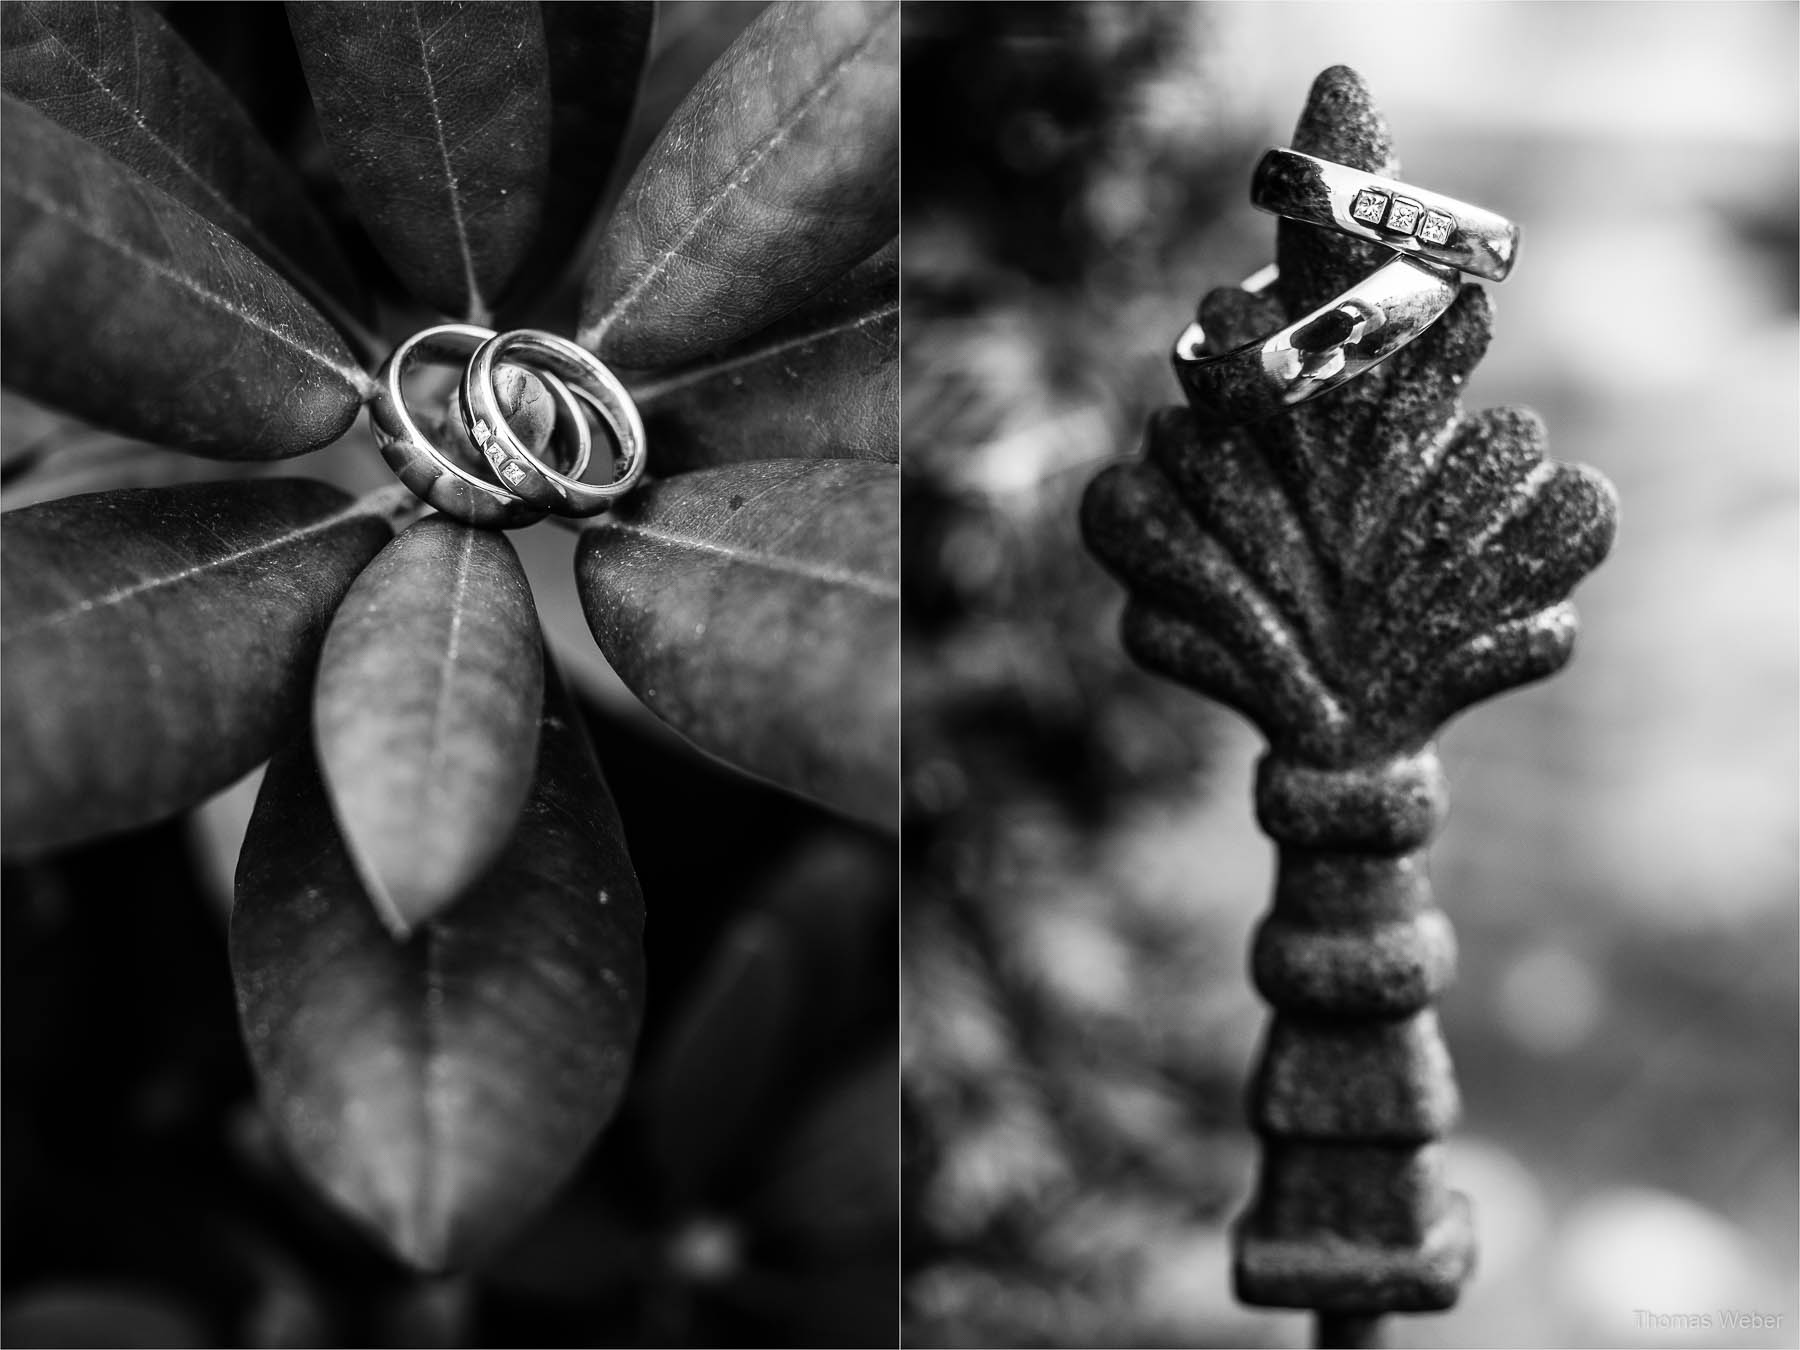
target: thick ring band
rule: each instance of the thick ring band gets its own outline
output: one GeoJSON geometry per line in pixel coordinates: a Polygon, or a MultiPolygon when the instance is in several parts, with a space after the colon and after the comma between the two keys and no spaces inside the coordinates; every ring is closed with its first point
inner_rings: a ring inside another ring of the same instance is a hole
{"type": "Polygon", "coordinates": [[[551,333],[525,328],[491,338],[476,351],[464,373],[462,384],[464,415],[471,439],[483,450],[506,486],[526,501],[562,516],[583,517],[597,514],[634,485],[645,467],[646,439],[642,419],[626,388],[604,363],[578,344],[551,333]],[[501,360],[557,375],[585,397],[607,422],[616,437],[623,466],[612,483],[590,484],[555,471],[523,447],[500,415],[492,371],[501,360]]]}
{"type": "Polygon", "coordinates": [[[1264,154],[1254,173],[1251,191],[1252,204],[1266,211],[1380,243],[1399,252],[1494,281],[1504,280],[1513,266],[1519,239],[1518,227],[1504,217],[1468,203],[1288,149],[1271,149],[1264,154]]]}
{"type": "MultiPolygon", "coordinates": [[[[1194,411],[1212,424],[1253,422],[1340,386],[1394,354],[1435,322],[1454,300],[1462,285],[1455,272],[1400,256],[1376,270],[1341,295],[1273,335],[1214,356],[1204,353],[1205,334],[1195,322],[1177,340],[1174,355],[1175,372],[1194,411]]],[[[1250,277],[1246,289],[1260,289],[1274,279],[1273,267],[1250,277]]]]}
{"type": "MultiPolygon", "coordinates": [[[[418,360],[449,362],[464,359],[495,336],[493,330],[467,324],[446,324],[416,332],[392,351],[378,373],[378,389],[369,407],[381,455],[400,480],[418,497],[445,514],[479,527],[517,528],[541,521],[547,513],[506,489],[465,470],[437,448],[415,422],[403,396],[402,378],[418,360]]],[[[552,378],[544,381],[559,407],[558,423],[572,422],[573,447],[567,461],[574,472],[584,470],[591,453],[592,435],[586,418],[567,386],[552,378]]],[[[504,425],[496,398],[494,417],[504,425]]]]}

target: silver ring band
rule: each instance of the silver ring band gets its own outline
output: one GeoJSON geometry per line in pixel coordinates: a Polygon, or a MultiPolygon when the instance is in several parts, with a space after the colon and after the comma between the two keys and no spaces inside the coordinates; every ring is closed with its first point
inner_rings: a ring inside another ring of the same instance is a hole
{"type": "Polygon", "coordinates": [[[1519,228],[1504,217],[1471,204],[1288,149],[1271,149],[1265,153],[1255,169],[1251,190],[1252,203],[1262,210],[1383,244],[1404,254],[1494,281],[1504,280],[1512,268],[1519,242],[1519,228]]]}
{"type": "MultiPolygon", "coordinates": [[[[402,378],[420,360],[450,363],[465,358],[495,336],[493,330],[466,324],[445,324],[416,332],[392,351],[378,373],[378,390],[370,402],[371,419],[381,454],[395,474],[415,495],[445,514],[476,526],[516,529],[544,519],[546,511],[464,469],[435,446],[414,420],[403,395],[402,378]]],[[[592,435],[586,418],[567,386],[551,377],[544,382],[559,405],[558,423],[572,422],[573,447],[567,461],[574,472],[584,469],[591,454],[592,435]]],[[[494,417],[504,426],[496,397],[494,417]]]]}
{"type": "Polygon", "coordinates": [[[490,338],[476,351],[464,373],[462,384],[464,415],[471,439],[481,448],[509,488],[526,502],[563,516],[580,517],[595,515],[635,485],[646,464],[646,437],[641,417],[627,390],[607,366],[585,348],[553,333],[524,329],[490,338]],[[551,468],[521,445],[500,414],[493,378],[494,366],[502,360],[559,376],[596,409],[614,432],[623,464],[612,483],[590,484],[551,468]]]}
{"type": "MultiPolygon", "coordinates": [[[[1460,292],[1461,279],[1448,269],[1398,256],[1331,301],[1271,336],[1213,356],[1204,352],[1205,334],[1198,323],[1191,324],[1176,341],[1173,366],[1191,407],[1207,423],[1226,424],[1259,420],[1343,385],[1400,350],[1437,320],[1460,292]]],[[[1275,277],[1273,267],[1249,279],[1265,285],[1275,277]]]]}

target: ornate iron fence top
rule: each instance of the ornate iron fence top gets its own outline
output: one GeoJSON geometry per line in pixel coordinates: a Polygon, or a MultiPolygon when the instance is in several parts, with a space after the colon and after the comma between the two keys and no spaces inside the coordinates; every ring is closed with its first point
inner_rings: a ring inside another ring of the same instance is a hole
{"type": "MultiPolygon", "coordinates": [[[[1456,1086],[1431,1004],[1454,974],[1455,938],[1432,900],[1424,852],[1448,805],[1433,743],[1442,723],[1470,704],[1557,671],[1571,656],[1577,625],[1568,593],[1608,552],[1617,520],[1614,491],[1595,471],[1547,459],[1543,423],[1522,408],[1464,412],[1459,393],[1491,337],[1491,312],[1481,287],[1467,284],[1432,327],[1360,378],[1250,425],[1208,425],[1182,407],[1152,415],[1143,459],[1106,469],[1089,488],[1082,519],[1089,547],[1130,589],[1123,638],[1135,660],[1234,707],[1258,725],[1271,745],[1257,781],[1258,820],[1280,849],[1275,901],[1254,942],[1254,979],[1275,1010],[1251,1094],[1252,1126],[1265,1142],[1259,1192],[1237,1229],[1235,1283],[1249,1303],[1318,1310],[1320,1344],[1378,1344],[1382,1314],[1450,1307],[1475,1257],[1466,1203],[1444,1184],[1441,1138],[1457,1116],[1456,1086]]],[[[1378,244],[1284,218],[1277,231],[1277,279],[1258,294],[1232,288],[1209,293],[1198,316],[1212,351],[1229,351],[1324,305],[1395,255],[1378,244]]],[[[1336,66],[1316,80],[1292,139],[1295,150],[1386,178],[1399,176],[1391,136],[1360,76],[1336,66]]]]}

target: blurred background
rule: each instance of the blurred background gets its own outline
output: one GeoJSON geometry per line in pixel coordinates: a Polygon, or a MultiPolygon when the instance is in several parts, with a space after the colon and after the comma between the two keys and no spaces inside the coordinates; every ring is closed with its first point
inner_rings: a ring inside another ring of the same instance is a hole
{"type": "Polygon", "coordinates": [[[1611,559],[1575,593],[1584,628],[1574,663],[1556,679],[1470,710],[1442,738],[1454,806],[1432,858],[1437,895],[1462,939],[1461,975],[1440,1006],[1465,1101],[1448,1173],[1476,1204],[1480,1265],[1455,1312],[1397,1323],[1401,1344],[1444,1346],[1795,1345],[1797,1323],[1796,932],[1800,423],[1797,294],[1796,7],[1786,4],[908,4],[903,287],[907,678],[903,1043],[906,1161],[906,1340],[913,1345],[1302,1345],[1306,1318],[1237,1307],[1229,1293],[1227,1228],[1253,1181],[1257,1148],[1242,1124],[1243,1086],[1266,1015],[1246,976],[1249,932],[1269,901],[1273,851],[1253,823],[1248,784],[1259,741],[1237,717],[1129,666],[1116,643],[1122,593],[1083,552],[1075,521],[1081,491],[1102,462],[1135,452],[1147,412],[1178,399],[1166,352],[1200,296],[1268,262],[1276,221],[1248,206],[1249,171],[1265,146],[1286,144],[1313,77],[1334,63],[1360,70],[1387,116],[1407,178],[1520,220],[1521,263],[1493,299],[1495,341],[1466,390],[1467,405],[1528,404],[1548,422],[1552,454],[1598,467],[1619,488],[1623,520],[1611,559]],[[1712,1313],[1712,1330],[1644,1329],[1635,1310],[1712,1313]],[[1722,1329],[1721,1307],[1781,1317],[1770,1331],[1722,1329]]]}

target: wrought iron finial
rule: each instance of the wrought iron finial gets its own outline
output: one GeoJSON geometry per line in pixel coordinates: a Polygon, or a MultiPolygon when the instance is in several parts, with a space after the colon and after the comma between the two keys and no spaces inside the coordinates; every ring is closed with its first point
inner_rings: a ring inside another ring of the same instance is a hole
{"type": "MultiPolygon", "coordinates": [[[[1088,546],[1130,589],[1123,638],[1133,658],[1239,710],[1268,738],[1256,785],[1257,819],[1279,848],[1274,904],[1254,940],[1253,979],[1275,1011],[1251,1092],[1251,1120],[1264,1145],[1259,1191],[1236,1231],[1236,1293],[1249,1304],[1317,1309],[1321,1345],[1378,1345],[1383,1313],[1440,1310],[1453,1304],[1475,1255],[1466,1202],[1445,1185],[1441,1140],[1457,1116],[1457,1091],[1432,1004],[1454,976],[1455,938],[1431,896],[1425,849],[1444,821],[1448,797],[1433,741],[1443,723],[1469,704],[1555,672],[1570,658],[1577,625],[1567,594],[1608,552],[1617,516],[1613,490],[1596,472],[1545,458],[1543,424],[1520,408],[1464,413],[1459,389],[1486,349],[1491,315],[1482,288],[1468,284],[1438,323],[1387,362],[1343,387],[1252,426],[1204,427],[1183,407],[1152,415],[1143,459],[1109,468],[1091,484],[1082,512],[1088,546]]],[[[1278,280],[1267,292],[1213,291],[1200,311],[1215,352],[1252,340],[1325,303],[1393,255],[1374,244],[1284,219],[1277,235],[1278,280]]],[[[1293,137],[1293,149],[1388,177],[1399,173],[1388,130],[1356,72],[1335,66],[1317,79],[1293,137]]]]}

